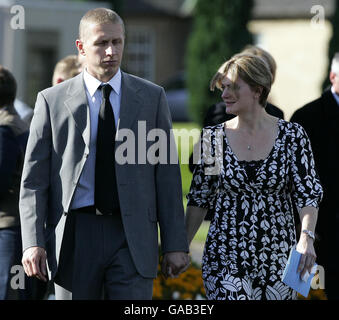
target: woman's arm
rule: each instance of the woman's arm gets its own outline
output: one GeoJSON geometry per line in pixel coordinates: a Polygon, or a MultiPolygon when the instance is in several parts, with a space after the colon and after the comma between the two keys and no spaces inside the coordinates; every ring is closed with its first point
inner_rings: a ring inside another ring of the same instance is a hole
{"type": "Polygon", "coordinates": [[[207,213],[208,209],[194,206],[189,206],[187,207],[186,216],[186,228],[187,234],[188,242],[189,246],[195,235],[202,223],[207,213]]]}

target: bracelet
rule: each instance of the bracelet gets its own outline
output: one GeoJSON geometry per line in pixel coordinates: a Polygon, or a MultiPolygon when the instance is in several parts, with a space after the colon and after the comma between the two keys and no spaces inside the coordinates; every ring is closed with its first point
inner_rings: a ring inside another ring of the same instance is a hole
{"type": "Polygon", "coordinates": [[[308,235],[311,239],[315,240],[315,235],[312,231],[305,229],[303,230],[302,231],[302,232],[308,235]]]}

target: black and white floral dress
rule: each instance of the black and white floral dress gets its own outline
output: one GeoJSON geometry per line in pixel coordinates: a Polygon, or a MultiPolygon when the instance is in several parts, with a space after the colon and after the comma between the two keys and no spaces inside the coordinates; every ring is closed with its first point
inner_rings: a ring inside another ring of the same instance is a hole
{"type": "Polygon", "coordinates": [[[279,119],[278,124],[279,130],[273,147],[268,157],[260,161],[248,162],[239,160],[230,147],[222,124],[205,128],[202,138],[202,156],[194,172],[190,191],[188,195],[188,206],[196,206],[211,209],[215,212],[210,226],[203,254],[202,271],[207,298],[213,300],[275,300],[296,299],[296,292],[285,285],[281,280],[291,247],[296,244],[295,227],[292,200],[298,209],[307,206],[317,207],[322,197],[322,189],[316,171],[312,152],[309,140],[303,128],[297,124],[279,119]]]}

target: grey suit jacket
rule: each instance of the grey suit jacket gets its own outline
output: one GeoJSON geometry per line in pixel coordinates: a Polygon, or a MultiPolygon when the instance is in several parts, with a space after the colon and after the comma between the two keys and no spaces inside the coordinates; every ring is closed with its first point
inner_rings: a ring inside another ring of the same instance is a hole
{"type": "MultiPolygon", "coordinates": [[[[65,222],[65,216],[69,209],[75,189],[89,153],[90,129],[89,112],[82,73],[74,78],[53,87],[44,90],[38,94],[29,136],[21,184],[20,201],[20,214],[22,226],[23,250],[35,245],[46,248],[49,268],[53,279],[57,271],[61,240],[65,222]]],[[[158,261],[158,223],[160,227],[162,252],[181,251],[188,251],[184,221],[180,170],[178,164],[170,164],[170,141],[174,139],[171,131],[171,119],[164,92],[162,88],[150,82],[122,72],[122,94],[118,138],[122,129],[131,129],[135,135],[135,147],[136,163],[138,159],[137,154],[139,143],[144,144],[144,140],[138,138],[138,121],[146,121],[146,131],[156,128],[166,131],[167,164],[115,164],[118,190],[124,228],[129,248],[138,272],[145,277],[156,277],[158,261]]],[[[123,141],[116,141],[116,148],[122,147],[123,141]]],[[[146,141],[146,150],[155,142],[146,141]]]]}

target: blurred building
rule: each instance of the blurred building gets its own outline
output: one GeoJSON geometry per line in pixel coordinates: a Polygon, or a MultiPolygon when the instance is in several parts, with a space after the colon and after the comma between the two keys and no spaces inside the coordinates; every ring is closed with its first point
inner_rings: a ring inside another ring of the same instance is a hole
{"type": "MultiPolygon", "coordinates": [[[[272,53],[278,64],[276,80],[270,96],[271,101],[283,109],[287,120],[295,109],[320,95],[323,80],[327,73],[328,61],[327,51],[332,29],[328,19],[333,15],[335,8],[335,0],[256,0],[248,27],[255,37],[255,43],[272,53]]],[[[28,104],[34,105],[37,92],[51,85],[52,74],[55,63],[66,55],[76,53],[75,40],[78,34],[78,26],[81,16],[88,10],[95,7],[111,7],[108,2],[52,0],[0,0],[0,62],[12,71],[18,80],[18,96],[28,104]],[[22,5],[25,11],[25,29],[13,29],[10,22],[16,15],[10,12],[14,5],[22,5]]],[[[185,56],[187,41],[191,31],[193,15],[196,0],[123,0],[122,10],[121,14],[126,24],[126,47],[122,66],[125,71],[135,74],[165,86],[174,111],[186,119],[188,118],[185,101],[189,98],[185,86],[185,56]]]]}
{"type": "Polygon", "coordinates": [[[54,67],[57,61],[70,54],[77,54],[75,42],[78,36],[78,28],[80,19],[86,11],[99,6],[108,6],[107,2],[84,2],[37,0],[0,0],[0,62],[12,72],[17,80],[18,84],[18,91],[17,95],[30,106],[34,106],[37,92],[52,85],[52,78],[54,67]],[[20,26],[20,8],[16,6],[21,6],[24,10],[24,22],[20,26]]]}
{"type": "Polygon", "coordinates": [[[127,38],[123,64],[128,71],[148,79],[157,83],[163,83],[179,71],[185,69],[185,55],[187,40],[190,34],[192,22],[192,13],[196,0],[124,0],[122,10],[122,15],[125,21],[127,38]]]}
{"type": "Polygon", "coordinates": [[[287,121],[296,109],[320,96],[324,79],[328,76],[328,47],[332,34],[332,26],[328,19],[333,16],[335,9],[335,0],[321,0],[317,1],[309,0],[255,0],[255,5],[252,13],[253,19],[249,24],[249,30],[255,35],[256,43],[271,53],[277,62],[277,70],[276,79],[270,95],[270,100],[284,110],[287,121]]]}
{"type": "MultiPolygon", "coordinates": [[[[332,33],[332,27],[329,21],[335,10],[335,0],[255,0],[251,19],[247,28],[254,34],[255,44],[260,46],[269,51],[274,57],[278,65],[276,79],[270,95],[270,101],[284,110],[285,118],[289,119],[295,109],[316,98],[321,94],[323,80],[327,76],[328,60],[328,46],[332,33]]],[[[188,94],[184,86],[185,52],[188,38],[191,30],[193,13],[196,0],[124,0],[124,16],[128,30],[127,49],[124,60],[125,65],[133,72],[165,86],[174,119],[179,121],[188,120],[187,105],[188,94]]]]}
{"type": "Polygon", "coordinates": [[[190,121],[188,110],[188,93],[185,87],[185,54],[187,41],[191,31],[193,11],[196,0],[124,0],[122,10],[122,15],[125,21],[127,38],[123,62],[123,69],[133,74],[135,74],[157,83],[165,87],[166,93],[172,116],[173,121],[190,121]]]}

